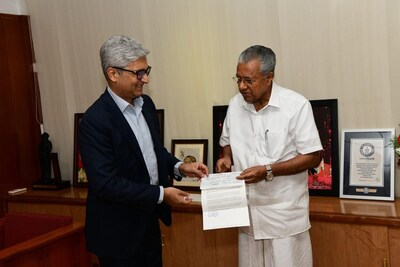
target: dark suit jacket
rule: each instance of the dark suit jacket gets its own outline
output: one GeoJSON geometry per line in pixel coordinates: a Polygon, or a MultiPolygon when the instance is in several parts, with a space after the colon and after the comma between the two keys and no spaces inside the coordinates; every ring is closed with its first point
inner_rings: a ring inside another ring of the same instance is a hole
{"type": "MultiPolygon", "coordinates": [[[[143,241],[143,234],[150,225],[155,225],[149,221],[159,217],[168,227],[171,223],[171,211],[169,206],[163,203],[157,204],[160,192],[159,186],[150,185],[150,177],[143,156],[136,138],[128,123],[111,96],[106,90],[99,98],[85,113],[80,123],[78,139],[80,151],[83,163],[89,182],[86,211],[86,237],[88,250],[96,255],[103,257],[124,258],[133,256],[143,241]]],[[[144,101],[142,112],[150,130],[158,163],[159,184],[165,187],[170,186],[169,175],[173,177],[174,166],[178,161],[162,145],[158,137],[159,127],[155,106],[150,97],[142,94],[144,101]]]]}

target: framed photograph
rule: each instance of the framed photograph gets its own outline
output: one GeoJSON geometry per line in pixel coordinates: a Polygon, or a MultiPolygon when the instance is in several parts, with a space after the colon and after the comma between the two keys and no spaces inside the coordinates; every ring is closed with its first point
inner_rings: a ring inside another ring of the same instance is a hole
{"type": "Polygon", "coordinates": [[[164,109],[157,109],[156,111],[160,127],[160,133],[159,137],[162,144],[164,145],[164,109]]]}
{"type": "MultiPolygon", "coordinates": [[[[208,143],[208,139],[172,139],[171,142],[171,152],[175,157],[184,162],[201,162],[207,165],[208,143]]],[[[200,191],[200,182],[198,178],[187,177],[183,177],[181,181],[174,180],[173,183],[174,186],[186,191],[200,191]]]]}
{"type": "Polygon", "coordinates": [[[210,170],[210,172],[214,172],[215,170],[217,160],[223,156],[222,153],[222,148],[219,144],[219,139],[221,135],[224,121],[227,112],[228,106],[229,105],[223,105],[219,106],[213,106],[213,170],[210,170]]]}
{"type": "MultiPolygon", "coordinates": [[[[311,100],[310,102],[312,106],[315,122],[318,129],[322,144],[324,149],[321,155],[322,159],[320,164],[317,168],[309,169],[309,174],[308,185],[310,195],[321,196],[339,196],[339,150],[338,127],[338,104],[337,99],[328,99],[324,100],[311,100]]],[[[225,118],[228,107],[228,105],[213,106],[213,169],[215,170],[216,161],[222,156],[222,148],[219,144],[219,140],[222,130],[223,123],[225,118]]]]}
{"type": "Polygon", "coordinates": [[[319,196],[333,196],[337,197],[339,194],[339,150],[338,127],[338,104],[337,99],[327,99],[325,100],[310,100],[313,111],[314,118],[319,134],[323,149],[321,153],[321,161],[318,167],[314,168],[308,170],[308,186],[310,195],[319,196]]]}
{"type": "Polygon", "coordinates": [[[392,146],[391,139],[395,135],[394,129],[345,129],[342,131],[341,164],[340,187],[340,197],[343,198],[382,200],[394,201],[394,150],[392,146]]]}
{"type": "MultiPolygon", "coordinates": [[[[74,118],[74,140],[73,163],[73,186],[78,187],[88,187],[88,181],[82,161],[80,155],[78,144],[78,132],[80,120],[82,119],[84,113],[75,113],[74,118]]],[[[156,109],[157,115],[160,126],[160,133],[159,137],[163,145],[164,143],[164,109],[156,109]]]]}
{"type": "Polygon", "coordinates": [[[76,187],[87,187],[88,183],[87,177],[84,169],[79,150],[78,143],[78,132],[80,120],[82,119],[84,113],[75,113],[74,118],[74,141],[73,162],[73,186],[76,187]]]}

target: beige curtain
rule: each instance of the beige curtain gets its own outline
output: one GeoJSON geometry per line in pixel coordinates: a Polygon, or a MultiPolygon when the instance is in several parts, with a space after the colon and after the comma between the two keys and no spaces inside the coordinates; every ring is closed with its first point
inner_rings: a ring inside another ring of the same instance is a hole
{"type": "MultiPolygon", "coordinates": [[[[310,99],[337,98],[339,103],[339,129],[360,128],[395,128],[399,134],[400,108],[400,77],[398,71],[400,64],[400,1],[390,0],[302,0],[117,0],[113,1],[97,0],[27,0],[27,9],[31,19],[33,39],[42,98],[45,130],[49,132],[53,145],[53,151],[59,153],[63,179],[70,179],[72,175],[74,113],[83,112],[104,91],[106,84],[101,71],[98,52],[101,45],[110,35],[125,34],[133,36],[139,40],[151,51],[148,60],[152,67],[151,80],[145,92],[153,98],[158,108],[165,108],[165,145],[169,149],[171,139],[209,139],[208,163],[212,167],[212,106],[226,104],[237,91],[235,84],[231,78],[235,73],[237,57],[241,51],[253,44],[261,44],[271,47],[277,54],[276,82],[283,86],[296,90],[310,99]]],[[[398,183],[397,194],[400,195],[400,183],[398,183]]]]}

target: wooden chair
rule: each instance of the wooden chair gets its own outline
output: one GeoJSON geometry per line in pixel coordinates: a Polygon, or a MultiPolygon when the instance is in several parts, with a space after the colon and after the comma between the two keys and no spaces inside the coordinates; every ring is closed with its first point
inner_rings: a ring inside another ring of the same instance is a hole
{"type": "Polygon", "coordinates": [[[68,267],[74,266],[83,267],[91,266],[91,256],[86,250],[84,232],[84,224],[80,222],[71,222],[73,217],[41,214],[19,213],[6,213],[0,220],[0,245],[2,249],[0,251],[0,267],[7,266],[20,267],[24,266],[37,267],[47,266],[68,267]]]}

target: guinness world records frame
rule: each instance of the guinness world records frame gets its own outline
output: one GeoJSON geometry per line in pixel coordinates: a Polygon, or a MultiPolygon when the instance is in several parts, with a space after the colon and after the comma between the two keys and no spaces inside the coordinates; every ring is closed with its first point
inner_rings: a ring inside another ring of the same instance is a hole
{"type": "Polygon", "coordinates": [[[388,128],[384,129],[342,129],[342,144],[341,151],[340,198],[362,199],[379,200],[394,201],[395,195],[394,191],[395,187],[394,183],[395,179],[394,166],[394,150],[390,140],[395,134],[394,128],[388,128]],[[382,144],[377,146],[375,144],[382,144]]]}

